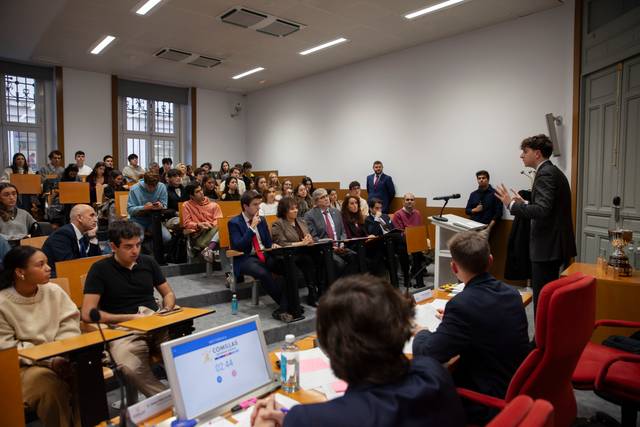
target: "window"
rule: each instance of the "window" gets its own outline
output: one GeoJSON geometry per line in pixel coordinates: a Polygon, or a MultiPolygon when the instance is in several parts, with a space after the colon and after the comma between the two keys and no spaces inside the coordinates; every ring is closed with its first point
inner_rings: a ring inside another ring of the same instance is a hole
{"type": "Polygon", "coordinates": [[[43,110],[44,102],[44,87],[43,83],[33,78],[16,75],[5,74],[0,76],[0,90],[3,95],[0,104],[2,115],[0,121],[2,148],[2,159],[3,165],[10,165],[14,154],[19,152],[24,154],[32,170],[37,170],[39,164],[44,163],[45,153],[44,129],[45,127],[43,110]]]}
{"type": "Polygon", "coordinates": [[[171,102],[151,100],[127,96],[121,97],[123,122],[121,152],[123,165],[127,164],[127,157],[133,153],[139,155],[139,164],[146,169],[150,162],[161,164],[162,158],[169,157],[173,159],[175,164],[178,160],[180,135],[179,104],[171,102]]]}

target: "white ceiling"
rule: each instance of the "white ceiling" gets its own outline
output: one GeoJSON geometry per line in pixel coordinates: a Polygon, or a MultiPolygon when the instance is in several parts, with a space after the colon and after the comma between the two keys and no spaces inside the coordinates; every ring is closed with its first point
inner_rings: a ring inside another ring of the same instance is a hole
{"type": "Polygon", "coordinates": [[[0,57],[43,64],[52,64],[161,83],[230,91],[249,92],[427,42],[513,19],[560,5],[560,0],[471,0],[456,6],[409,21],[403,18],[403,14],[437,3],[441,0],[165,0],[147,16],[142,17],[133,13],[140,0],[0,0],[0,57]],[[221,22],[217,17],[234,6],[242,6],[304,24],[305,28],[284,38],[278,38],[221,22]],[[162,47],[170,47],[223,59],[223,63],[209,70],[157,58],[152,55],[162,47]],[[346,37],[350,42],[307,56],[300,56],[298,52],[341,36],[346,37]],[[99,56],[88,54],[90,47],[107,33],[119,38],[99,56]],[[231,76],[260,65],[267,70],[240,80],[232,80],[231,76]]]}

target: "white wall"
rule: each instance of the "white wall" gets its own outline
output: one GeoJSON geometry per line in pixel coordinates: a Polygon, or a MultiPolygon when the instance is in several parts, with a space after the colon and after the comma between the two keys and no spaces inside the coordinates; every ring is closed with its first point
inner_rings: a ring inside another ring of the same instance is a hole
{"type": "Polygon", "coordinates": [[[63,73],[64,125],[65,147],[65,165],[74,162],[74,153],[79,149],[86,153],[87,163],[91,168],[98,161],[102,161],[103,156],[112,152],[111,113],[111,75],[64,68],[63,73]]]}
{"type": "Polygon", "coordinates": [[[246,107],[244,99],[241,95],[198,88],[197,93],[197,160],[198,164],[208,161],[217,169],[223,160],[229,161],[231,165],[241,163],[247,159],[247,153],[245,139],[246,115],[246,107]],[[239,115],[233,119],[230,115],[237,102],[244,106],[239,115]]]}
{"type": "Polygon", "coordinates": [[[528,180],[520,174],[519,143],[524,137],[547,132],[544,114],[550,112],[563,117],[565,125],[561,132],[564,149],[562,158],[553,160],[568,172],[570,165],[570,122],[572,111],[573,2],[569,1],[564,5],[544,12],[358,63],[248,95],[247,149],[255,168],[274,168],[287,175],[307,173],[316,181],[339,179],[344,187],[354,178],[363,184],[374,160],[383,160],[387,173],[394,177],[398,194],[407,191],[429,197],[457,192],[464,196],[452,206],[464,206],[468,193],[476,188],[474,172],[481,168],[489,170],[494,184],[504,182],[516,188],[528,187],[528,180]]]}

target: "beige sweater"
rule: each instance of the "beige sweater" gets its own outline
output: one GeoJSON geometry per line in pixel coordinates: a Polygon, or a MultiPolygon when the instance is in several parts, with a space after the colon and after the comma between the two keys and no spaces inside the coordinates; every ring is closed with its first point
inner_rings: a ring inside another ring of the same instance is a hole
{"type": "Polygon", "coordinates": [[[0,350],[15,347],[19,349],[31,347],[40,344],[80,335],[80,314],[77,308],[65,291],[55,283],[49,283],[39,286],[36,295],[32,297],[25,297],[21,295],[12,287],[0,290],[0,350]]]}

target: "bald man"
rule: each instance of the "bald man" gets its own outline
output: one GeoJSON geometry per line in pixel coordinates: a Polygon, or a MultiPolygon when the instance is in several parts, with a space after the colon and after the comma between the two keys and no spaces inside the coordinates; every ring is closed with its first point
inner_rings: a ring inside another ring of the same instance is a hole
{"type": "MultiPolygon", "coordinates": [[[[407,227],[424,225],[423,219],[419,210],[415,209],[415,195],[412,193],[406,193],[404,196],[404,202],[403,207],[394,213],[392,222],[396,228],[404,231],[407,227]]],[[[424,270],[421,269],[426,260],[423,252],[411,253],[411,276],[416,278],[414,286],[419,288],[424,286],[424,270]]]]}
{"type": "Polygon", "coordinates": [[[51,234],[45,242],[42,248],[43,252],[47,255],[49,264],[52,270],[52,277],[56,277],[55,263],[57,262],[87,257],[101,255],[102,253],[98,245],[98,241],[96,236],[97,228],[97,214],[91,206],[83,204],[78,204],[71,209],[70,218],[70,224],[64,225],[51,234]]]}

